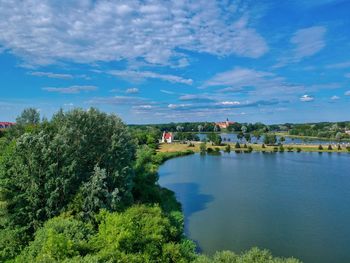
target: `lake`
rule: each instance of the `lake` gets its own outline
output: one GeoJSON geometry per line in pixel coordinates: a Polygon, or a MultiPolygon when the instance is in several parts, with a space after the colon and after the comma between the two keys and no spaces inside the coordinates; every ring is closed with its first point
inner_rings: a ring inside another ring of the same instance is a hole
{"type": "Polygon", "coordinates": [[[224,153],[219,156],[208,155],[204,156],[197,154],[179,158],[171,159],[161,166],[159,171],[160,177],[159,184],[176,192],[177,199],[182,203],[185,216],[185,233],[198,244],[202,252],[211,254],[217,250],[232,250],[236,252],[245,250],[255,246],[271,250],[274,255],[288,257],[293,256],[302,260],[306,263],[326,263],[350,262],[350,154],[324,153],[260,153],[255,152],[248,154],[224,153]]]}
{"type": "MultiPolygon", "coordinates": [[[[283,144],[308,144],[317,145],[321,144],[322,145],[327,145],[332,144],[334,145],[339,143],[333,140],[326,140],[312,139],[308,138],[308,139],[293,138],[289,137],[285,137],[285,142],[284,140],[283,144]]],[[[246,144],[246,140],[244,138],[240,140],[237,138],[237,134],[235,133],[220,133],[220,135],[224,143],[227,142],[234,142],[234,143],[238,141],[246,144]]],[[[254,143],[262,144],[263,142],[263,135],[262,137],[258,139],[253,136],[252,137],[251,142],[254,143]]],[[[205,133],[198,133],[197,135],[201,141],[207,138],[207,134],[205,133]]],[[[350,145],[349,141],[343,141],[339,144],[346,145],[350,145]]],[[[276,136],[278,141],[279,141],[280,136],[276,136]]]]}

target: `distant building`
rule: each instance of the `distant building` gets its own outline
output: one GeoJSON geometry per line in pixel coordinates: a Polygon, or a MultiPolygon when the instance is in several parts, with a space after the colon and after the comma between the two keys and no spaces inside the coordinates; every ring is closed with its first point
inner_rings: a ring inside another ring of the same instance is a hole
{"type": "Polygon", "coordinates": [[[350,135],[350,130],[345,130],[345,133],[349,135],[350,135]]]}
{"type": "Polygon", "coordinates": [[[9,122],[0,122],[0,130],[3,129],[9,128],[14,125],[15,125],[15,123],[9,122]]]}
{"type": "Polygon", "coordinates": [[[227,129],[229,126],[230,125],[234,124],[236,122],[232,122],[228,120],[228,117],[225,122],[217,122],[214,124],[222,129],[227,129]]]}
{"type": "Polygon", "coordinates": [[[173,133],[163,132],[162,141],[162,143],[172,143],[173,141],[173,133]]]}

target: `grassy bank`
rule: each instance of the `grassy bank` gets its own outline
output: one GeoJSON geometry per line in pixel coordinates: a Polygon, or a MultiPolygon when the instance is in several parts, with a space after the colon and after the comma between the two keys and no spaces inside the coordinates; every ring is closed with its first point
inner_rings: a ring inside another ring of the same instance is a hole
{"type": "MultiPolygon", "coordinates": [[[[338,153],[350,153],[350,151],[343,147],[339,150],[335,147],[331,150],[328,149],[328,146],[323,146],[323,150],[319,150],[319,145],[296,145],[291,144],[287,145],[284,145],[283,148],[285,152],[295,152],[299,151],[304,152],[326,152],[333,153],[331,152],[338,153]]],[[[187,144],[176,143],[168,144],[161,144],[158,152],[161,153],[168,153],[166,154],[173,153],[178,154],[182,152],[185,152],[189,150],[193,152],[200,152],[200,142],[194,142],[192,148],[187,144]]],[[[264,152],[273,152],[280,151],[280,147],[276,146],[267,146],[266,145],[264,149],[261,144],[249,144],[246,146],[251,146],[253,151],[264,152]]],[[[241,144],[241,148],[237,149],[235,147],[235,143],[229,143],[230,147],[231,147],[231,151],[239,150],[240,151],[249,151],[249,148],[243,148],[243,144],[241,144]]],[[[226,145],[220,146],[213,146],[209,143],[207,143],[207,148],[218,148],[225,151],[226,145]]]]}

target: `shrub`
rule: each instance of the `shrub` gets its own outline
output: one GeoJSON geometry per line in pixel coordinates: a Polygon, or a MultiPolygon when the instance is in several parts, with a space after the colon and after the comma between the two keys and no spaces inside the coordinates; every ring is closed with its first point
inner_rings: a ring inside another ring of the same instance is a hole
{"type": "Polygon", "coordinates": [[[238,143],[240,142],[236,142],[235,147],[237,149],[241,148],[240,144],[238,143]]]}
{"type": "Polygon", "coordinates": [[[319,145],[318,148],[319,150],[323,150],[323,146],[321,145],[319,145]]]}
{"type": "Polygon", "coordinates": [[[289,152],[293,152],[293,147],[289,146],[287,147],[288,151],[289,152]]]}
{"type": "Polygon", "coordinates": [[[299,147],[297,149],[298,154],[299,153],[303,150],[299,147]]]}
{"type": "Polygon", "coordinates": [[[281,146],[280,144],[279,148],[279,152],[284,152],[285,150],[282,144],[281,146]]]}
{"type": "Polygon", "coordinates": [[[331,145],[328,145],[328,150],[333,150],[333,149],[331,145]]]}

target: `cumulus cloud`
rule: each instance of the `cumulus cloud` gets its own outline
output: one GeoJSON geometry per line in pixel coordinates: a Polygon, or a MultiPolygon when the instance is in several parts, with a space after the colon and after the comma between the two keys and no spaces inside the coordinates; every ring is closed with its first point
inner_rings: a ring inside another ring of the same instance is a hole
{"type": "Polygon", "coordinates": [[[313,97],[309,95],[306,94],[300,97],[300,101],[305,102],[309,102],[314,101],[314,97],[313,97]]]}
{"type": "Polygon", "coordinates": [[[123,70],[113,70],[108,72],[109,74],[129,80],[139,81],[145,79],[158,79],[169,82],[174,83],[179,83],[183,84],[190,85],[193,83],[193,79],[186,79],[179,76],[167,74],[160,74],[155,72],[147,71],[143,71],[123,70]]]}
{"type": "Polygon", "coordinates": [[[130,94],[135,94],[139,93],[139,89],[137,88],[130,88],[126,90],[125,93],[130,94]]]}
{"type": "Polygon", "coordinates": [[[49,72],[41,72],[38,71],[34,72],[30,72],[29,74],[33,76],[44,77],[60,79],[73,79],[73,76],[70,74],[61,74],[49,72]]]}
{"type": "Polygon", "coordinates": [[[15,0],[9,0],[2,3],[0,7],[0,28],[6,28],[0,36],[0,44],[5,49],[24,59],[27,63],[41,65],[69,61],[84,63],[116,61],[125,60],[131,61],[138,59],[152,64],[186,66],[188,62],[185,53],[179,50],[206,53],[218,56],[234,55],[253,58],[257,58],[268,52],[268,47],[264,39],[250,24],[247,9],[243,4],[209,0],[194,0],[184,1],[172,0],[164,2],[160,0],[148,1],[135,0],[131,1],[124,0],[118,1],[99,0],[71,1],[40,1],[32,0],[24,1],[20,4],[15,0]]]}
{"type": "Polygon", "coordinates": [[[52,92],[66,94],[76,94],[82,92],[86,92],[98,90],[96,86],[79,86],[75,85],[77,86],[63,87],[45,87],[41,89],[48,92],[52,92]]]}

